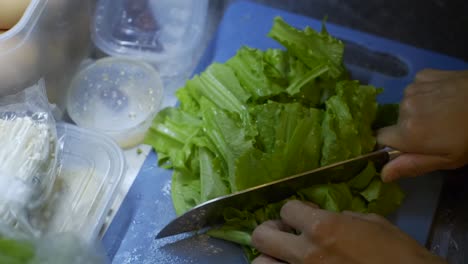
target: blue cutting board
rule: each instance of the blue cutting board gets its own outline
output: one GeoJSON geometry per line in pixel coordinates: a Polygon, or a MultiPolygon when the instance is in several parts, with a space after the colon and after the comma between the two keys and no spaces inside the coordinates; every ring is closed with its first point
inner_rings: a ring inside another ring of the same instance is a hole
{"type": "MultiPolygon", "coordinates": [[[[103,240],[108,255],[112,262],[120,264],[135,263],[247,263],[239,247],[231,243],[203,236],[189,237],[183,235],[159,240],[154,239],[155,234],[166,224],[175,217],[170,195],[170,184],[171,172],[157,167],[157,156],[153,151],[147,158],[141,170],[103,240]]],[[[380,87],[384,87],[385,91],[379,98],[379,102],[398,102],[406,85],[410,83],[416,72],[427,67],[450,69],[467,69],[468,65],[462,61],[428,51],[419,49],[367,34],[327,23],[327,29],[333,35],[344,40],[347,45],[347,56],[345,60],[354,77],[380,87]]],[[[235,54],[237,49],[244,45],[263,49],[281,47],[277,43],[266,36],[270,29],[274,16],[281,16],[291,25],[301,28],[309,26],[315,29],[321,29],[321,21],[248,2],[236,2],[228,8],[212,43],[205,54],[195,73],[202,72],[212,61],[223,62],[235,54]]],[[[442,183],[441,175],[436,174],[400,181],[407,195],[405,202],[396,214],[390,217],[393,222],[423,245],[427,242],[433,217],[436,210],[442,183]]]]}

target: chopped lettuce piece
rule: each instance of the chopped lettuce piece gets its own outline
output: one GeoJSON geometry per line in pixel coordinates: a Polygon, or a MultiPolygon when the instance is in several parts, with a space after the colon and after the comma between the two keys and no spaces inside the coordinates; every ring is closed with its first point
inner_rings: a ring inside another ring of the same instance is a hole
{"type": "Polygon", "coordinates": [[[396,210],[401,204],[405,196],[400,187],[395,183],[384,183],[378,178],[374,178],[374,179],[365,190],[361,192],[361,195],[369,202],[368,207],[368,212],[380,214],[385,216],[390,214],[396,210]]]}
{"type": "Polygon", "coordinates": [[[192,177],[186,177],[188,176],[175,169],[172,178],[171,188],[171,192],[174,208],[177,215],[180,215],[187,211],[198,204],[202,201],[200,190],[201,191],[200,180],[192,177]]]}
{"type": "Polygon", "coordinates": [[[348,181],[347,183],[351,189],[357,191],[361,191],[365,189],[370,183],[375,176],[376,174],[376,170],[374,165],[372,162],[368,162],[368,164],[364,170],[363,170],[357,175],[348,181]]]}
{"type": "Polygon", "coordinates": [[[374,87],[361,85],[356,81],[342,81],[336,84],[336,95],[331,96],[326,102],[326,110],[324,120],[322,125],[324,138],[323,153],[321,164],[322,166],[351,158],[372,151],[376,143],[371,127],[376,115],[377,106],[376,99],[377,91],[374,87]]]}
{"type": "Polygon", "coordinates": [[[240,190],[255,186],[318,167],[320,156],[322,139],[320,127],[322,112],[316,109],[307,109],[297,103],[289,104],[270,103],[257,108],[259,111],[257,126],[259,132],[258,141],[261,143],[265,142],[264,148],[266,152],[261,151],[260,149],[254,148],[239,157],[236,167],[236,189],[240,190]],[[265,116],[270,119],[267,121],[263,119],[265,116]],[[271,127],[274,123],[276,127],[271,127]]]}
{"type": "Polygon", "coordinates": [[[299,191],[299,195],[305,198],[305,200],[310,201],[316,204],[322,208],[330,211],[339,212],[351,208],[351,202],[353,198],[349,186],[345,183],[340,183],[338,184],[326,184],[316,185],[299,191]]]}
{"type": "Polygon", "coordinates": [[[269,80],[266,74],[264,59],[264,52],[257,49],[246,47],[239,49],[236,55],[226,62],[226,65],[230,67],[235,73],[241,85],[254,100],[264,97],[280,94],[284,89],[269,80]]]}
{"type": "Polygon", "coordinates": [[[220,159],[215,157],[214,154],[205,148],[199,148],[200,172],[200,186],[201,202],[216,198],[230,193],[230,190],[227,177],[223,173],[221,161],[220,159]]]}
{"type": "Polygon", "coordinates": [[[350,210],[355,212],[366,213],[368,212],[366,200],[360,196],[353,196],[353,198],[351,202],[351,206],[350,210]]]}

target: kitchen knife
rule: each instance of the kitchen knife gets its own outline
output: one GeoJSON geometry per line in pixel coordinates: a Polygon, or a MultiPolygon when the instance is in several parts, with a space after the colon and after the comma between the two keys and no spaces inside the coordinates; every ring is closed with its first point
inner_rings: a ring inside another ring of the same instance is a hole
{"type": "Polygon", "coordinates": [[[371,153],[344,161],[325,166],[251,188],[207,201],[195,207],[173,220],[167,225],[157,234],[156,238],[160,238],[211,227],[223,223],[224,219],[223,214],[224,209],[229,207],[241,210],[252,210],[267,204],[281,201],[297,193],[298,190],[317,184],[322,184],[330,182],[335,176],[340,174],[355,175],[361,171],[366,166],[369,161],[374,163],[378,170],[386,163],[400,154],[399,151],[388,148],[384,148],[371,153]]]}

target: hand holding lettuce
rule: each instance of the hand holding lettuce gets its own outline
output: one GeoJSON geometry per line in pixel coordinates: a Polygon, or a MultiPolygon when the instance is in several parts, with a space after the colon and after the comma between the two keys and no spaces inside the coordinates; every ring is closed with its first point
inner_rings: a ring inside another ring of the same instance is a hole
{"type": "MultiPolygon", "coordinates": [[[[241,47],[236,55],[223,64],[214,63],[204,72],[190,80],[177,93],[180,103],[179,108],[166,108],[157,115],[146,138],[146,143],[152,145],[157,152],[159,165],[174,171],[172,182],[172,194],[174,206],[179,215],[196,205],[207,200],[366,153],[372,151],[376,145],[373,130],[378,110],[376,98],[380,90],[349,79],[343,63],[343,43],[329,35],[325,29],[318,33],[310,28],[299,30],[290,26],[280,18],[276,18],[269,35],[283,45],[286,49],[269,49],[264,51],[248,47],[241,47]]],[[[328,210],[337,211],[348,210],[380,213],[385,215],[396,210],[403,199],[403,194],[397,185],[382,183],[373,165],[368,163],[358,175],[344,172],[321,179],[321,185],[307,186],[289,199],[297,199],[311,201],[328,210]]],[[[226,208],[225,214],[226,224],[218,229],[210,230],[209,235],[235,242],[244,246],[251,257],[258,253],[251,247],[250,238],[253,229],[264,221],[278,218],[279,210],[286,201],[274,204],[265,204],[250,211],[242,211],[226,208]]],[[[383,116],[393,116],[386,112],[383,116]]]]}

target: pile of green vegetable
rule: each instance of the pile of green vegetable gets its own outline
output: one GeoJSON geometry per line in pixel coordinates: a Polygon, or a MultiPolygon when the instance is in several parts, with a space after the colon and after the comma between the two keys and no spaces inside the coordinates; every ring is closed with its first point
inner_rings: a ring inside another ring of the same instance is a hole
{"type": "MultiPolygon", "coordinates": [[[[176,92],[181,106],[165,108],[156,117],[145,139],[158,152],[158,165],[173,170],[172,187],[172,196],[175,209],[178,215],[203,202],[214,198],[305,171],[370,152],[375,148],[373,125],[377,123],[385,124],[389,121],[377,120],[378,106],[376,98],[380,90],[351,79],[343,63],[344,44],[329,35],[324,26],[320,33],[308,27],[303,30],[295,29],[279,17],[274,20],[269,36],[286,48],[262,50],[246,47],[240,48],[235,56],[224,63],[213,63],[202,73],[187,81],[185,86],[176,92]]],[[[325,209],[335,211],[350,210],[362,212],[373,212],[386,215],[396,210],[403,199],[403,193],[395,183],[386,184],[381,181],[374,167],[370,162],[359,174],[344,173],[320,179],[321,184],[300,190],[292,199],[312,201],[325,209]]],[[[226,223],[223,227],[209,231],[210,235],[235,242],[245,246],[251,258],[258,254],[250,246],[250,235],[257,225],[268,219],[277,219],[283,202],[273,204],[265,204],[250,211],[240,211],[230,208],[225,209],[226,223]]]]}

